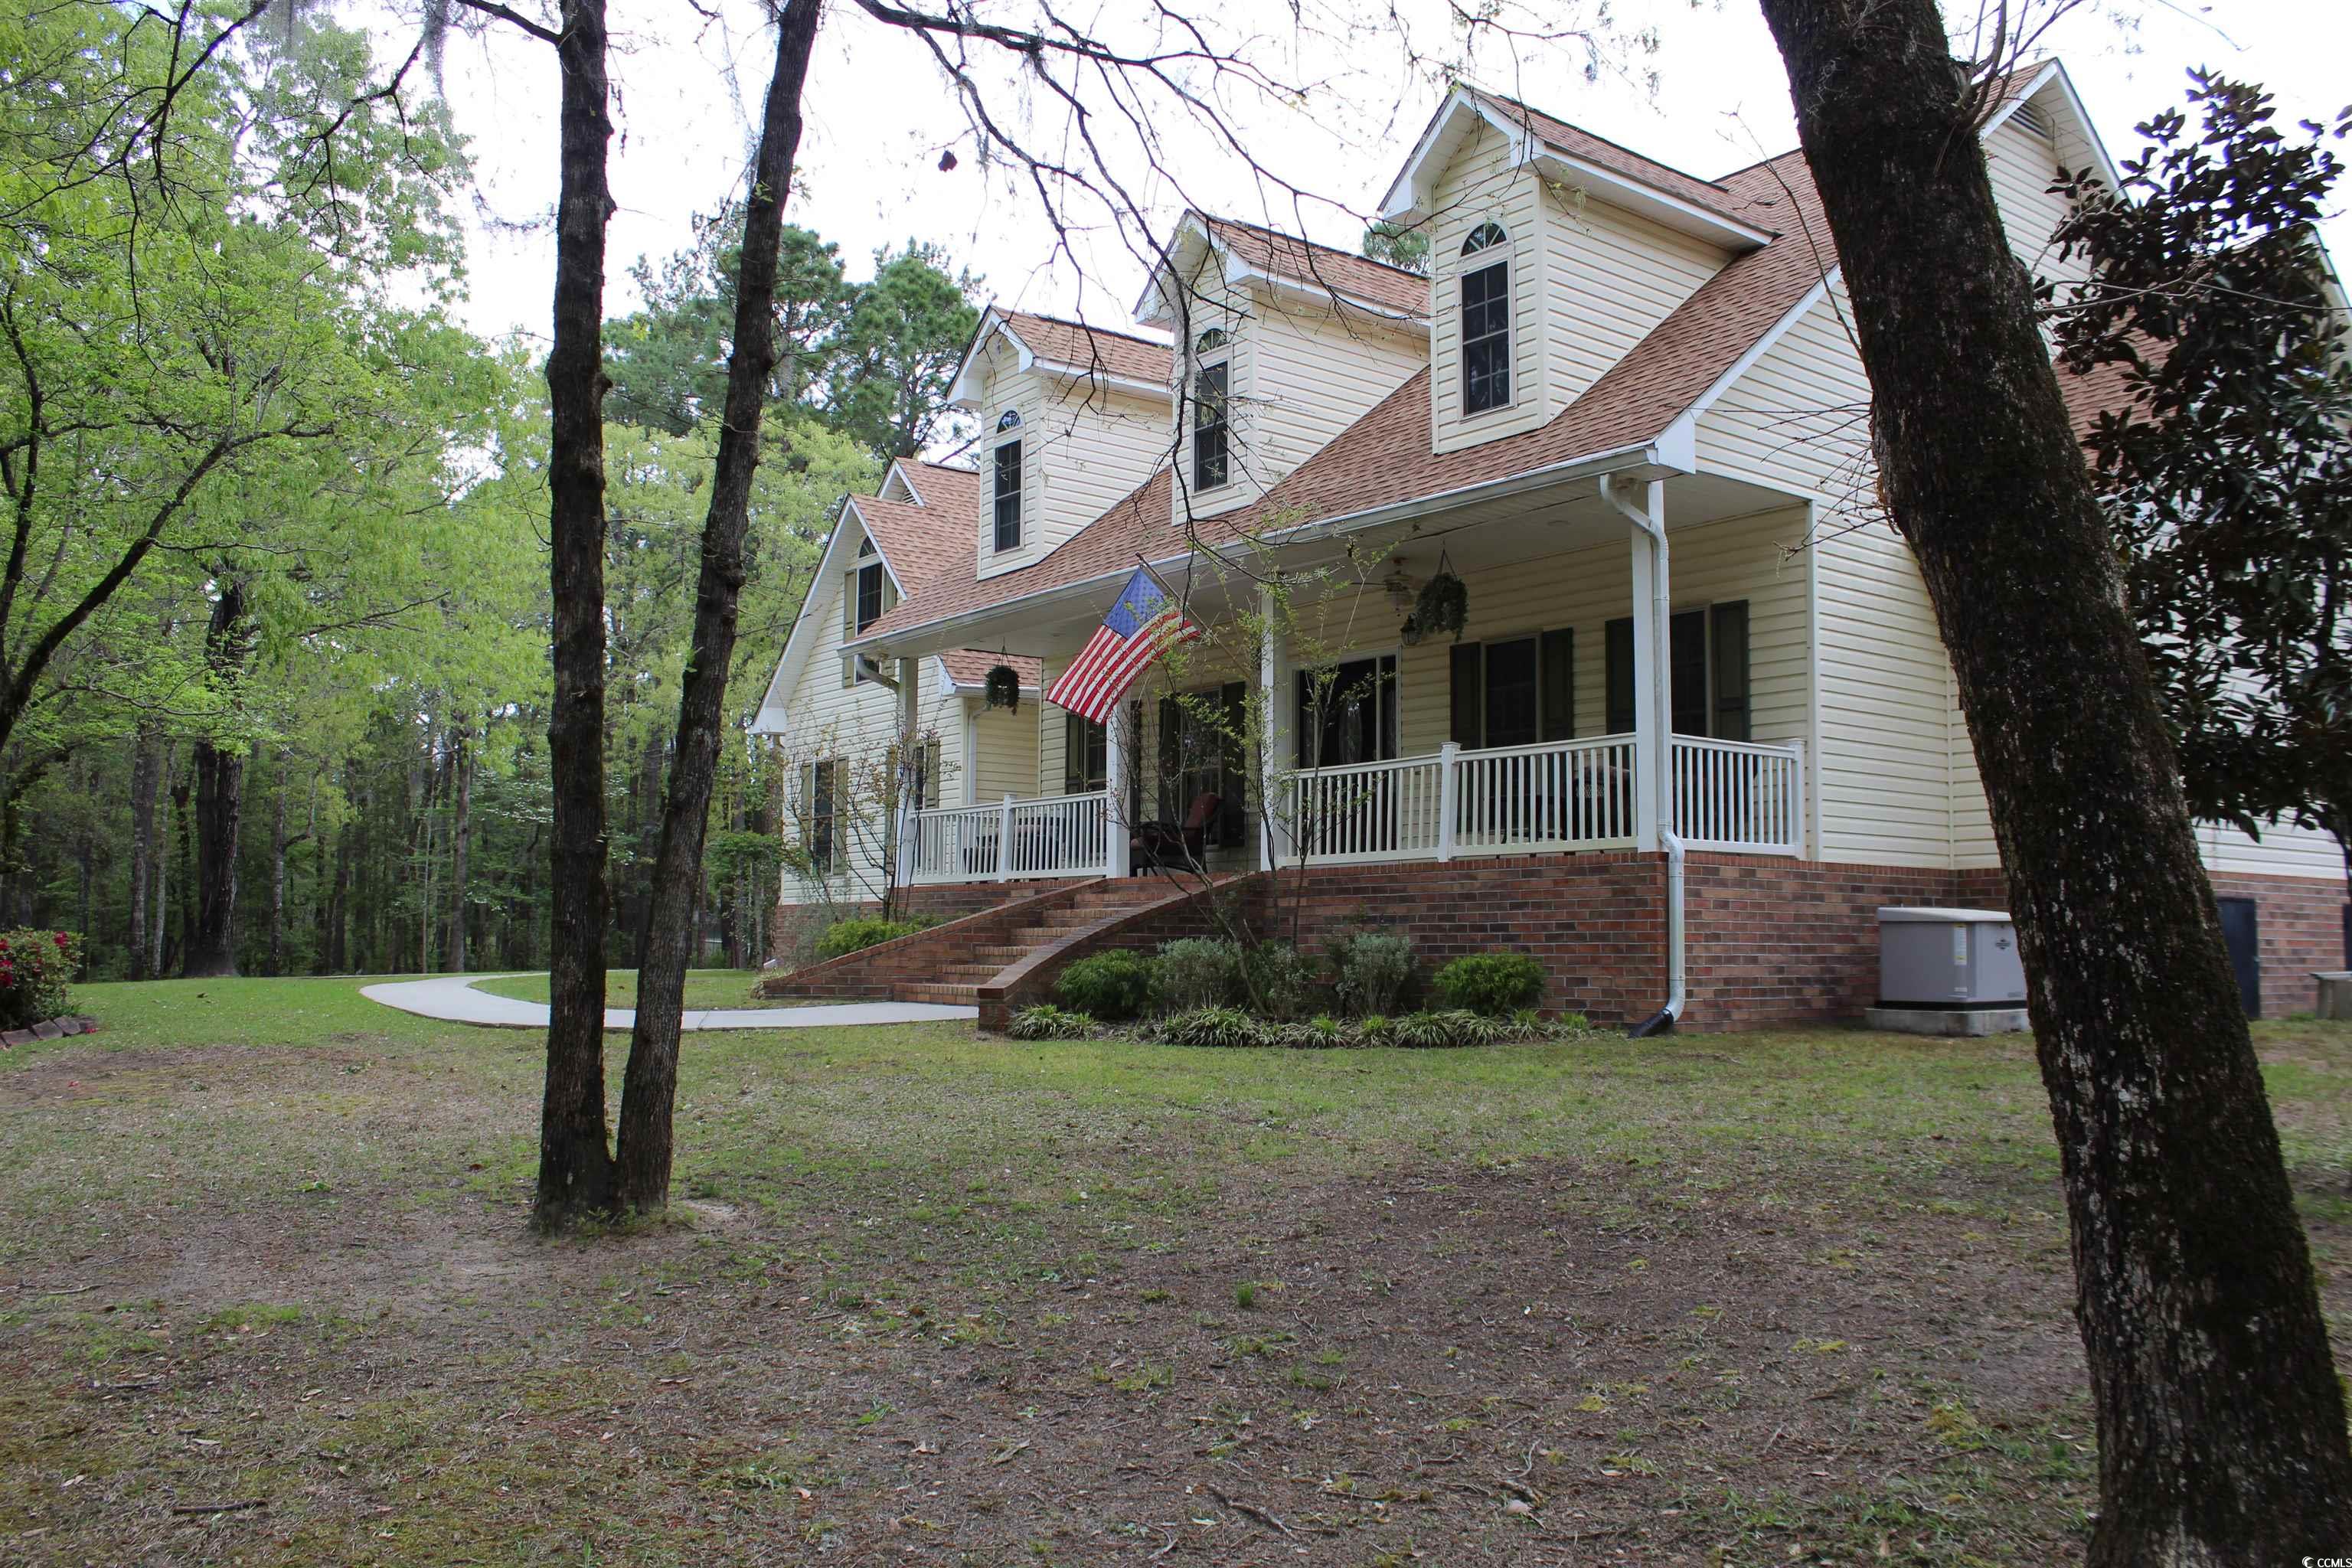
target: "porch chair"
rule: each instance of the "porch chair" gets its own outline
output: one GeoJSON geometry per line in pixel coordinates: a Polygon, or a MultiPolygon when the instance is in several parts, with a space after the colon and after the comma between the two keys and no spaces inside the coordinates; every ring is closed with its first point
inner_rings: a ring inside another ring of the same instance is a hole
{"type": "Polygon", "coordinates": [[[1213,790],[1203,790],[1195,796],[1181,826],[1161,820],[1139,825],[1130,837],[1130,869],[1136,873],[1170,868],[1202,869],[1209,834],[1224,803],[1213,790]]]}

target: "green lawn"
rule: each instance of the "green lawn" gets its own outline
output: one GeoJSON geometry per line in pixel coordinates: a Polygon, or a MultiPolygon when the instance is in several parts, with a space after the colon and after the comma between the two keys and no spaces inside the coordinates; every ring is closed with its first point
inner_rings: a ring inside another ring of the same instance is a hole
{"type": "MultiPolygon", "coordinates": [[[[344,979],[88,986],[76,994],[106,1032],[0,1055],[0,1560],[36,1563],[2044,1563],[2078,1553],[2095,1468],[2054,1157],[2037,1073],[2023,1041],[1929,1041],[1842,1031],[1429,1052],[1254,1053],[982,1041],[961,1025],[698,1035],[685,1041],[673,1223],[550,1243],[526,1233],[542,1041],[531,1031],[465,1030],[377,1008],[344,979]]],[[[2260,1034],[2338,1342],[2346,1333],[2352,1028],[2290,1022],[2260,1034]]]]}
{"type": "MultiPolygon", "coordinates": [[[[690,1010],[701,1010],[779,1005],[751,994],[760,973],[756,970],[689,969],[685,983],[684,1005],[690,1010]]],[[[545,973],[496,978],[478,983],[478,989],[499,995],[542,1003],[550,1000],[550,978],[545,973]]],[[[606,1005],[612,1007],[635,1007],[636,997],[636,972],[631,968],[607,971],[606,1005]]]]}

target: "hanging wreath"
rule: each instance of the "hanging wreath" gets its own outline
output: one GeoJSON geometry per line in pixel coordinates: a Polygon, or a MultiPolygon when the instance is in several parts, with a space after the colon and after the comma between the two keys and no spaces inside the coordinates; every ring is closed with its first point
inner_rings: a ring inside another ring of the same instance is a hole
{"type": "Polygon", "coordinates": [[[1009,665],[1000,663],[990,668],[984,679],[984,697],[986,709],[1002,709],[1017,711],[1019,704],[1020,680],[1018,673],[1009,665]]]}
{"type": "Polygon", "coordinates": [[[1443,552],[1436,571],[1421,590],[1414,607],[1400,629],[1402,641],[1411,646],[1438,635],[1448,634],[1458,642],[1467,626],[1467,585],[1452,571],[1449,559],[1443,552]]]}

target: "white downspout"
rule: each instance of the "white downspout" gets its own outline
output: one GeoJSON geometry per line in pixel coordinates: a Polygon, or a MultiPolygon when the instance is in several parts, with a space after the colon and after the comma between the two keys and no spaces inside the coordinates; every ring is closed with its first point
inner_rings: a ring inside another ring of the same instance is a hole
{"type": "Polygon", "coordinates": [[[1655,754],[1653,784],[1659,842],[1666,856],[1668,994],[1660,1012],[1631,1031],[1636,1037],[1674,1026],[1686,1007],[1685,922],[1685,845],[1674,827],[1672,699],[1671,687],[1671,593],[1668,539],[1663,518],[1663,482],[1651,480],[1640,505],[1629,500],[1610,473],[1598,479],[1601,497],[1641,531],[1650,546],[1652,701],[1655,754]]]}

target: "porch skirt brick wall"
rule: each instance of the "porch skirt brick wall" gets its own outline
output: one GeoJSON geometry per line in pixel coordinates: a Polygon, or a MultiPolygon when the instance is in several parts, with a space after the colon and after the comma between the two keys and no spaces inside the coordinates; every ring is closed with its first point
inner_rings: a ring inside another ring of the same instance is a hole
{"type": "Polygon", "coordinates": [[[1524,952],[1539,959],[1550,975],[1542,1005],[1548,1012],[1581,1011],[1598,1022],[1625,1024],[1649,1016],[1664,998],[1664,858],[1627,853],[1461,859],[1442,864],[1311,866],[1300,874],[1286,873],[1267,893],[1263,917],[1269,931],[1287,933],[1295,898],[1300,947],[1319,951],[1334,932],[1349,924],[1370,923],[1402,928],[1412,939],[1424,977],[1455,956],[1500,950],[1524,952]]]}

